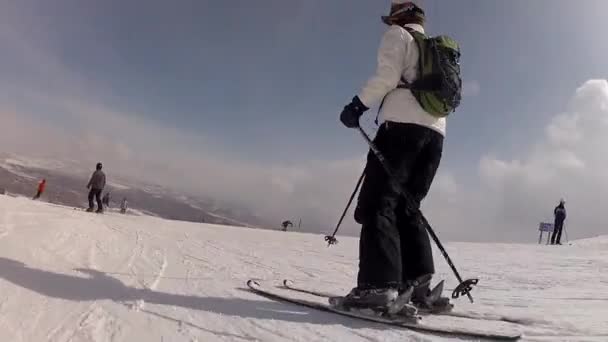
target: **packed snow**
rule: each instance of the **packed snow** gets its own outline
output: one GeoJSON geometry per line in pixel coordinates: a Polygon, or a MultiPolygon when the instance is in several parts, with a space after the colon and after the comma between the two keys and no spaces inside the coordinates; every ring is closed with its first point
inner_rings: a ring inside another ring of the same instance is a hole
{"type": "MultiPolygon", "coordinates": [[[[100,215],[21,198],[0,196],[0,341],[375,341],[446,341],[451,339],[348,318],[265,299],[246,290],[246,279],[257,278],[278,285],[282,279],[289,278],[305,286],[339,294],[347,292],[353,286],[357,267],[357,238],[341,237],[338,245],[328,248],[320,235],[229,227],[171,221],[145,216],[123,215],[112,212],[100,215]]],[[[476,316],[475,326],[483,326],[487,319],[503,319],[522,331],[528,341],[608,341],[608,238],[598,237],[562,246],[452,243],[445,244],[463,277],[480,277],[480,285],[472,292],[477,302],[470,304],[465,297],[456,301],[456,312],[476,316]]],[[[438,270],[437,279],[446,278],[446,295],[457,283],[440,254],[434,253],[438,270]]]]}

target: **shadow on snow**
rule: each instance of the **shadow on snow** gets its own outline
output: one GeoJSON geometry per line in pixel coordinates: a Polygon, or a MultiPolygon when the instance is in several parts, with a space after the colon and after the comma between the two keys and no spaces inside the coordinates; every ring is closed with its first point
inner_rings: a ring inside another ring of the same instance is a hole
{"type": "MultiPolygon", "coordinates": [[[[212,312],[224,315],[237,317],[325,325],[342,325],[351,328],[364,328],[389,329],[380,324],[363,322],[290,304],[263,300],[254,300],[235,297],[231,298],[207,297],[162,292],[148,289],[140,289],[127,286],[120,280],[110,277],[106,273],[90,269],[74,269],[88,277],[82,277],[58,273],[32,268],[18,261],[6,258],[0,258],[0,278],[44,296],[77,302],[96,301],[106,300],[121,303],[142,300],[146,303],[212,312]]],[[[178,321],[162,314],[144,310],[148,313],[169,320],[178,321]]],[[[203,330],[207,330],[201,326],[192,326],[203,330]]],[[[250,338],[237,336],[244,339],[250,338]]]]}

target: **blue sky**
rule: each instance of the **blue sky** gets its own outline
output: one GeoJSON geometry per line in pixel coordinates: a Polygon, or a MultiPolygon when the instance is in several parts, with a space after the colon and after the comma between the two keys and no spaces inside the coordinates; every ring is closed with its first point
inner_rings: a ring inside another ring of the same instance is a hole
{"type": "MultiPolygon", "coordinates": [[[[22,0],[2,5],[0,41],[9,52],[0,56],[2,102],[5,113],[9,108],[44,127],[62,131],[104,131],[104,117],[120,118],[122,125],[133,125],[134,131],[109,129],[102,136],[131,149],[126,155],[139,155],[138,149],[151,149],[170,138],[174,150],[194,158],[210,153],[218,158],[245,165],[294,168],[309,162],[318,165],[359,158],[365,153],[365,146],[356,133],[339,125],[339,112],[375,70],[376,50],[385,27],[379,19],[389,8],[389,1],[260,0],[256,1],[149,0],[135,1],[22,0]],[[85,119],[73,120],[82,107],[99,109],[85,119]],[[130,139],[125,135],[150,134],[149,125],[158,133],[149,139],[130,139]]],[[[478,0],[443,1],[425,0],[429,34],[449,34],[461,42],[463,76],[469,92],[458,111],[448,120],[448,134],[442,167],[461,184],[473,187],[478,181],[478,164],[485,154],[516,160],[537,141],[555,116],[565,110],[576,89],[589,79],[606,78],[607,41],[602,37],[608,26],[602,16],[608,9],[608,3],[601,0],[586,0],[583,5],[566,0],[478,0]]],[[[358,169],[344,176],[344,181],[354,183],[358,169]]],[[[372,128],[374,109],[366,115],[367,127],[372,128]]],[[[157,163],[164,163],[159,153],[157,163]]]]}

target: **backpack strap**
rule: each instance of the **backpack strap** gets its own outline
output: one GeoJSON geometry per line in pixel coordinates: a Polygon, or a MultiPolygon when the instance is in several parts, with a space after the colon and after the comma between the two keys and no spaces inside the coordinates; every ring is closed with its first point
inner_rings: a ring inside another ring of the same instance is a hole
{"type": "Polygon", "coordinates": [[[408,27],[403,27],[412,37],[416,43],[419,51],[418,70],[418,76],[415,81],[411,83],[407,81],[401,75],[401,81],[403,84],[398,86],[398,88],[407,89],[416,89],[416,81],[420,80],[423,74],[424,52],[418,38],[415,36],[419,35],[425,37],[427,36],[408,27]]]}

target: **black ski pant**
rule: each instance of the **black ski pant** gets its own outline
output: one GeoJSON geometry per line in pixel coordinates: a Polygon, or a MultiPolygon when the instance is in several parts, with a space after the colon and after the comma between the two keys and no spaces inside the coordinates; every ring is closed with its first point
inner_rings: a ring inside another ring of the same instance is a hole
{"type": "Polygon", "coordinates": [[[560,220],[556,219],[554,223],[554,230],[551,239],[551,244],[560,244],[561,242],[561,237],[563,228],[563,224],[564,220],[560,220]]]}
{"type": "Polygon", "coordinates": [[[408,190],[417,209],[428,193],[440,163],[443,147],[443,135],[431,129],[419,125],[388,122],[380,127],[374,142],[393,170],[394,179],[390,178],[372,151],[368,154],[364,182],[359,195],[355,217],[356,221],[362,225],[359,249],[360,258],[357,284],[358,288],[374,288],[397,287],[422,275],[435,273],[431,244],[420,210],[407,210],[401,188],[408,190]]]}
{"type": "Polygon", "coordinates": [[[92,210],[94,209],[94,199],[96,200],[98,208],[99,211],[103,210],[103,206],[101,198],[102,190],[103,189],[91,189],[88,196],[89,205],[89,209],[92,210]]]}

